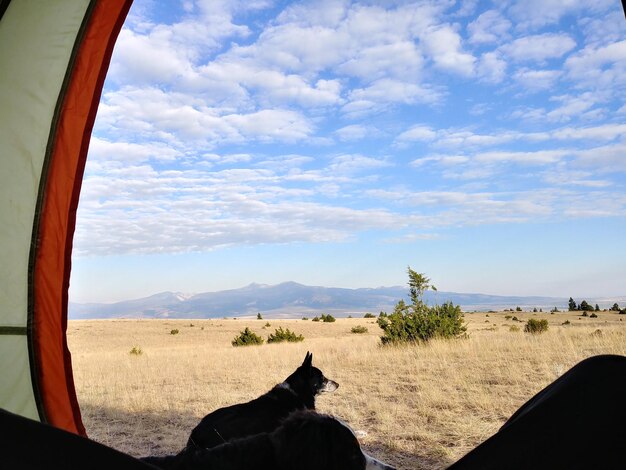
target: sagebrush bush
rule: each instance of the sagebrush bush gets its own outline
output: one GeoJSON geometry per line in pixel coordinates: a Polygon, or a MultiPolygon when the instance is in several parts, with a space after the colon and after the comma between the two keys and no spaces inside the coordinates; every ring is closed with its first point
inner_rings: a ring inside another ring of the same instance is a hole
{"type": "Polygon", "coordinates": [[[332,315],[328,314],[329,315],[322,314],[321,317],[321,321],[326,322],[335,322],[336,320],[332,315]]]}
{"type": "Polygon", "coordinates": [[[357,334],[361,334],[369,332],[368,331],[367,327],[361,326],[362,325],[358,325],[351,328],[351,333],[357,334]]]}
{"type": "Polygon", "coordinates": [[[172,329],[170,332],[171,335],[175,335],[179,333],[179,330],[177,329],[172,329]]]}
{"type": "Polygon", "coordinates": [[[569,325],[572,323],[568,320],[566,320],[566,321],[561,324],[563,325],[569,325]]]}
{"type": "Polygon", "coordinates": [[[511,332],[519,332],[520,330],[520,328],[516,325],[510,325],[509,330],[511,332]]]}
{"type": "Polygon", "coordinates": [[[371,313],[365,313],[364,316],[364,318],[368,319],[371,318],[377,318],[371,313]]]}
{"type": "Polygon", "coordinates": [[[548,330],[548,321],[545,319],[540,320],[534,319],[529,319],[526,324],[524,328],[524,332],[535,334],[543,333],[548,330]]]}
{"type": "Polygon", "coordinates": [[[241,346],[258,345],[263,344],[264,340],[246,327],[244,331],[240,332],[240,335],[234,338],[231,342],[232,346],[236,347],[241,346]]]}
{"type": "Polygon", "coordinates": [[[143,354],[142,348],[138,346],[134,346],[130,351],[129,353],[132,355],[139,355],[143,354]]]}
{"type": "Polygon", "coordinates": [[[320,320],[320,318],[316,316],[317,317],[315,317],[311,320],[314,322],[319,322],[320,320]]]}
{"type": "Polygon", "coordinates": [[[298,335],[287,328],[283,330],[284,328],[280,327],[275,330],[276,331],[268,336],[267,343],[277,343],[286,341],[289,342],[299,342],[304,340],[304,335],[298,335]]]}
{"type": "Polygon", "coordinates": [[[595,313],[591,313],[589,317],[592,318],[598,318],[598,315],[595,313]]]}

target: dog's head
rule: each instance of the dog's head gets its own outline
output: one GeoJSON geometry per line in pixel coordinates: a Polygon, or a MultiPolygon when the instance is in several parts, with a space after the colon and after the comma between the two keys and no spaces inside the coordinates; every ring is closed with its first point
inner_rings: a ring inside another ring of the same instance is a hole
{"type": "Polygon", "coordinates": [[[394,468],[379,461],[369,456],[362,451],[356,437],[349,427],[332,417],[308,411],[298,411],[290,415],[277,430],[271,434],[271,439],[280,463],[280,468],[297,470],[316,470],[322,468],[329,470],[395,470],[394,468]]]}
{"type": "Polygon", "coordinates": [[[338,383],[325,377],[321,370],[312,365],[312,353],[308,352],[301,366],[284,381],[297,394],[304,397],[308,396],[314,398],[317,394],[327,392],[333,392],[339,387],[338,383]]]}

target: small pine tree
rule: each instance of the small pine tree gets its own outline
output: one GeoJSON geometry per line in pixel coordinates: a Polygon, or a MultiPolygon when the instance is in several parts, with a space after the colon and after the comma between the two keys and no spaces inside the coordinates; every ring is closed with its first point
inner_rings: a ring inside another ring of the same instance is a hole
{"type": "Polygon", "coordinates": [[[288,329],[283,330],[280,326],[274,333],[269,335],[267,341],[268,344],[273,343],[286,342],[284,341],[291,342],[299,342],[304,340],[304,335],[298,335],[288,329]]]}
{"type": "Polygon", "coordinates": [[[262,320],[263,318],[260,312],[258,313],[257,314],[257,320],[262,320]]]}
{"type": "Polygon", "coordinates": [[[570,297],[568,303],[568,307],[569,311],[574,311],[578,310],[578,308],[576,302],[572,299],[574,298],[570,297]]]}
{"type": "Polygon", "coordinates": [[[335,322],[336,320],[332,315],[328,314],[329,315],[322,314],[321,316],[321,320],[324,322],[335,322]]]}
{"type": "Polygon", "coordinates": [[[364,318],[368,319],[373,318],[377,318],[371,313],[365,313],[364,318]]]}
{"type": "Polygon", "coordinates": [[[253,332],[247,327],[241,333],[240,331],[240,335],[234,338],[231,342],[232,346],[236,347],[240,346],[259,345],[263,344],[264,340],[253,332]]]}

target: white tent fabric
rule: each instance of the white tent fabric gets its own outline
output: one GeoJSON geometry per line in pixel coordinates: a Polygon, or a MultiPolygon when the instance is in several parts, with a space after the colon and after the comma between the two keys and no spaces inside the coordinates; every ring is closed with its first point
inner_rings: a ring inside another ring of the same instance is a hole
{"type": "Polygon", "coordinates": [[[65,337],[71,245],[78,196],[91,129],[113,45],[129,7],[131,0],[0,0],[0,408],[34,419],[39,419],[75,432],[83,432],[74,392],[70,360],[65,337]]]}

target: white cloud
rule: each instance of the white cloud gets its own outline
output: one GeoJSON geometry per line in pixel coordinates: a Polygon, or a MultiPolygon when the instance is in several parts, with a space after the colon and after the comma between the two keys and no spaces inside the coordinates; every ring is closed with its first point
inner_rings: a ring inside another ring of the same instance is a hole
{"type": "Polygon", "coordinates": [[[622,41],[599,47],[589,46],[569,57],[565,63],[565,69],[569,78],[581,85],[601,90],[606,89],[613,89],[618,84],[623,84],[623,80],[626,75],[626,39],[622,41]]]}
{"type": "Polygon", "coordinates": [[[473,44],[497,44],[502,42],[509,37],[508,31],[511,29],[511,22],[507,19],[497,10],[488,10],[480,15],[476,20],[468,24],[467,28],[469,35],[469,42],[473,44]]]}
{"type": "Polygon", "coordinates": [[[440,25],[424,32],[421,37],[422,42],[426,50],[433,61],[436,67],[462,75],[469,76],[473,75],[476,59],[473,55],[463,50],[461,38],[459,34],[449,25],[440,25]]]}
{"type": "Polygon", "coordinates": [[[384,159],[379,159],[356,154],[357,155],[341,155],[333,158],[328,170],[333,174],[338,175],[354,173],[372,169],[378,169],[391,166],[391,164],[384,159]]]}
{"type": "Polygon", "coordinates": [[[624,11],[618,7],[606,15],[598,17],[591,17],[581,18],[579,21],[585,36],[585,45],[598,47],[612,43],[618,42],[626,36],[626,23],[624,20],[624,11]]]}
{"type": "Polygon", "coordinates": [[[97,128],[104,132],[115,132],[136,138],[161,140],[182,148],[192,143],[209,148],[225,142],[238,142],[248,139],[266,142],[302,140],[310,136],[314,130],[313,124],[299,112],[287,109],[267,109],[246,113],[233,113],[228,110],[207,106],[202,99],[178,93],[168,93],[154,89],[126,89],[105,94],[98,116],[97,128]]]}
{"type": "Polygon", "coordinates": [[[561,57],[573,50],[576,46],[576,42],[568,35],[563,33],[559,34],[553,33],[544,33],[544,34],[521,37],[507,44],[500,47],[499,50],[513,60],[518,62],[531,61],[542,63],[549,59],[556,59],[561,57]]]}
{"type": "Polygon", "coordinates": [[[471,160],[469,157],[462,155],[431,155],[431,156],[419,158],[411,162],[411,166],[416,167],[422,167],[430,164],[431,163],[436,163],[445,166],[451,166],[463,164],[467,163],[471,160]]]}
{"type": "Polygon", "coordinates": [[[418,79],[423,65],[423,58],[414,42],[405,40],[386,44],[381,44],[358,50],[355,56],[348,59],[337,67],[337,71],[344,74],[360,78],[366,81],[370,81],[384,77],[397,77],[405,79],[418,79]]]}
{"type": "Polygon", "coordinates": [[[438,133],[429,126],[423,125],[415,125],[400,134],[395,140],[400,143],[407,142],[416,142],[414,141],[428,142],[432,141],[437,137],[438,133]]]}
{"type": "Polygon", "coordinates": [[[551,99],[557,103],[561,103],[561,105],[545,114],[545,118],[549,121],[554,122],[566,122],[576,117],[580,117],[594,107],[602,97],[595,93],[588,92],[577,96],[568,95],[556,96],[551,99]]]}
{"type": "Polygon", "coordinates": [[[498,52],[488,52],[481,55],[480,59],[477,65],[477,72],[479,77],[484,81],[490,83],[498,83],[502,82],[506,75],[507,63],[498,52]]]}
{"type": "Polygon", "coordinates": [[[366,88],[356,89],[352,90],[348,95],[348,103],[341,109],[345,113],[354,116],[360,116],[385,109],[395,104],[435,104],[441,99],[442,93],[435,89],[417,84],[389,79],[381,79],[376,81],[366,88]]]}
{"type": "Polygon", "coordinates": [[[183,156],[182,152],[158,142],[154,143],[141,144],[125,142],[111,142],[94,136],[91,140],[89,150],[89,157],[90,161],[121,161],[127,164],[133,164],[150,160],[159,161],[172,161],[183,156]]]}
{"type": "Polygon", "coordinates": [[[599,11],[603,11],[612,6],[613,2],[610,0],[592,0],[588,2],[581,2],[577,0],[527,0],[523,2],[513,2],[509,11],[511,15],[517,22],[517,27],[521,29],[532,28],[538,28],[557,23],[566,15],[576,13],[586,9],[599,11]]]}
{"type": "Polygon", "coordinates": [[[368,135],[372,133],[372,129],[368,128],[367,126],[361,125],[350,125],[340,128],[333,133],[342,141],[357,141],[362,139],[368,135]]]}
{"type": "Polygon", "coordinates": [[[517,69],[513,76],[514,80],[527,91],[531,91],[548,90],[554,87],[559,78],[563,73],[559,70],[536,70],[525,68],[517,69]]]}

